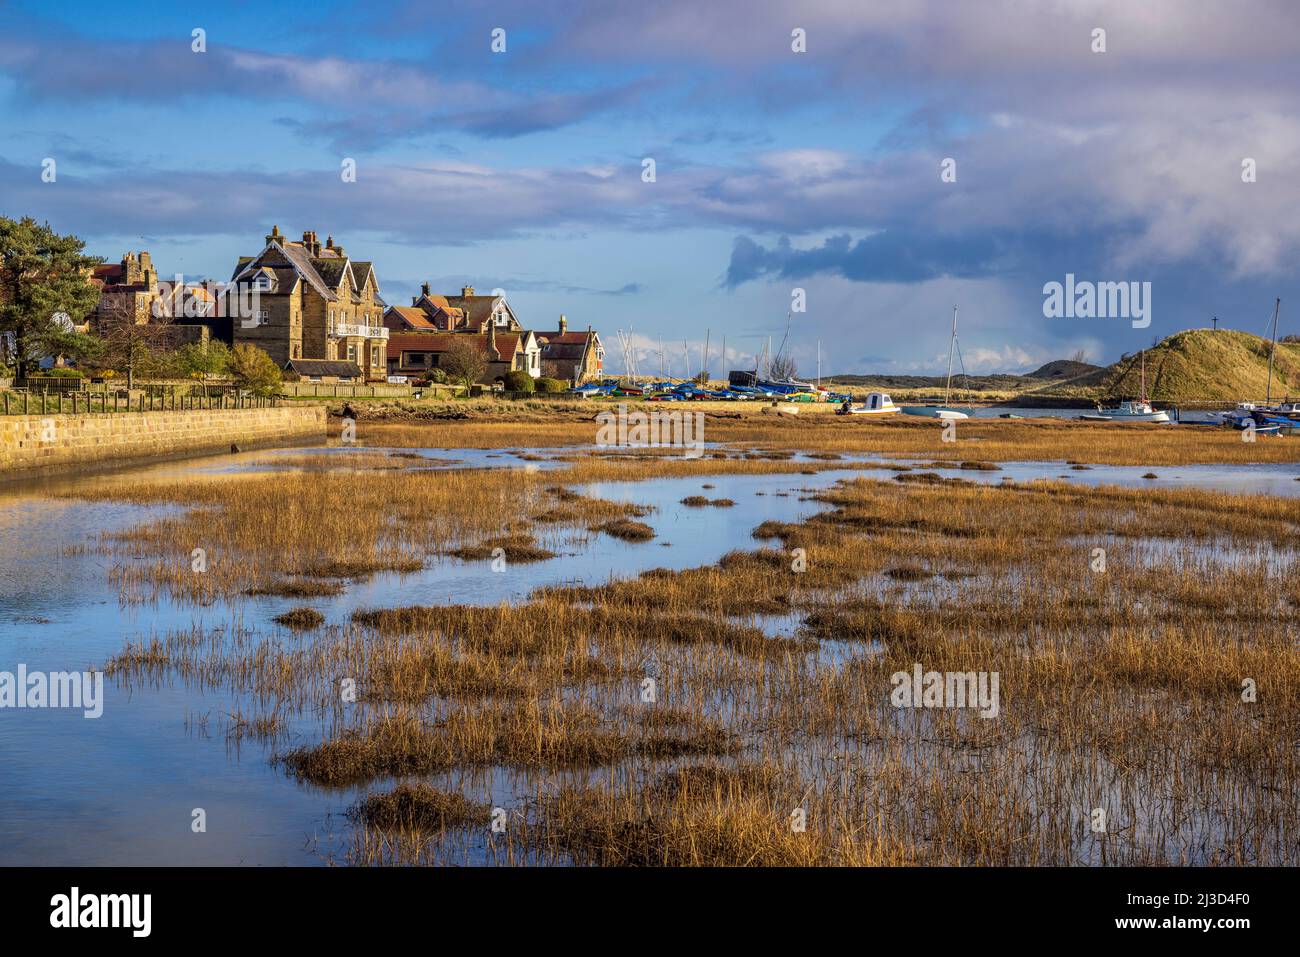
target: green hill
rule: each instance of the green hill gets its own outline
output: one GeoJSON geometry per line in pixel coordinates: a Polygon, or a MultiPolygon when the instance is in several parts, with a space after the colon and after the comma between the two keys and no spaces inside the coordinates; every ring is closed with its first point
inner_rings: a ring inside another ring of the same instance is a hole
{"type": "MultiPolygon", "coordinates": [[[[1153,401],[1176,402],[1235,402],[1241,400],[1263,401],[1267,393],[1270,341],[1251,334],[1233,330],[1192,329],[1174,334],[1145,352],[1147,393],[1153,401]]],[[[1110,398],[1136,397],[1140,392],[1142,360],[1140,352],[1125,357],[1107,369],[1099,390],[1099,397],[1110,398]]],[[[1274,399],[1300,396],[1300,343],[1278,342],[1274,361],[1272,394],[1274,399]]]]}

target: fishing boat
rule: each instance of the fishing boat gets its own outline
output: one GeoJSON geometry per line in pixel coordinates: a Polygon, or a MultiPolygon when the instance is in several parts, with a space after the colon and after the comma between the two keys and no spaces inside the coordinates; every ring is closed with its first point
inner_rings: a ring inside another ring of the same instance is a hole
{"type": "Polygon", "coordinates": [[[893,403],[889,395],[881,392],[873,392],[868,394],[865,403],[855,406],[846,400],[835,413],[841,415],[858,415],[881,416],[896,414],[900,412],[900,408],[893,403]]]}
{"type": "Polygon", "coordinates": [[[1121,401],[1118,405],[1109,407],[1098,406],[1098,413],[1081,415],[1080,419],[1088,421],[1116,421],[1170,423],[1172,419],[1166,411],[1154,409],[1147,398],[1145,384],[1145,349],[1141,355],[1141,394],[1139,399],[1121,401]]]}
{"type": "Polygon", "coordinates": [[[941,419],[969,419],[969,413],[949,407],[954,351],[957,347],[957,307],[954,305],[944,403],[942,406],[905,406],[900,408],[904,414],[941,419]]]}

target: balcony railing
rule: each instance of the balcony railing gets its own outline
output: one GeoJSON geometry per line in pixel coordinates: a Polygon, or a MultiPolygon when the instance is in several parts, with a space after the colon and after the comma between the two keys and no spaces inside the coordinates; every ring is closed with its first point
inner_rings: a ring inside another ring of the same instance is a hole
{"type": "Polygon", "coordinates": [[[353,337],[387,339],[389,335],[389,328],[382,326],[372,326],[344,323],[336,323],[333,328],[333,335],[340,337],[353,337]]]}

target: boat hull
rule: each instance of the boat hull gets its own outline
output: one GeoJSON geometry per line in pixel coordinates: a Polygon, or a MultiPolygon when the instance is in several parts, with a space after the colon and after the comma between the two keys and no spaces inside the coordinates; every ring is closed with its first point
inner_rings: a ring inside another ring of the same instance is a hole
{"type": "Polygon", "coordinates": [[[1129,422],[1168,423],[1172,421],[1167,413],[1163,411],[1138,414],[1113,414],[1105,413],[1080,415],[1079,419],[1090,421],[1129,422]]]}
{"type": "Polygon", "coordinates": [[[900,408],[904,414],[939,419],[966,419],[970,417],[968,413],[945,407],[921,406],[905,406],[900,408]]]}

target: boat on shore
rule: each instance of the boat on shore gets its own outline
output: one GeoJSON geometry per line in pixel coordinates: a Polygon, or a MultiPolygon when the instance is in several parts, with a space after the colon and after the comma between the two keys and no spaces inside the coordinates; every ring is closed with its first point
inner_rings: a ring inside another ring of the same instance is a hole
{"type": "Polygon", "coordinates": [[[885,416],[901,413],[902,410],[894,404],[888,394],[879,392],[870,392],[863,404],[855,406],[846,400],[836,412],[837,415],[852,415],[885,416]]]}
{"type": "Polygon", "coordinates": [[[901,411],[905,414],[947,420],[966,419],[970,417],[969,413],[953,408],[949,404],[951,392],[951,385],[954,351],[957,346],[957,307],[954,305],[944,402],[939,406],[902,406],[901,411]]]}

